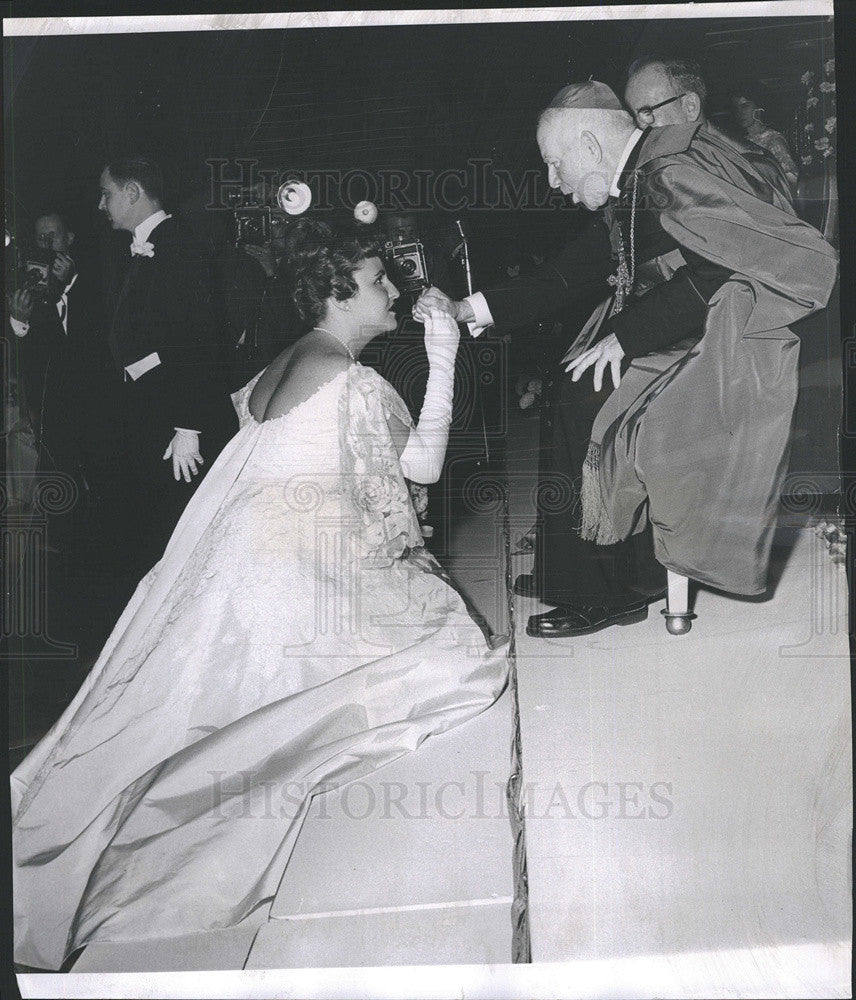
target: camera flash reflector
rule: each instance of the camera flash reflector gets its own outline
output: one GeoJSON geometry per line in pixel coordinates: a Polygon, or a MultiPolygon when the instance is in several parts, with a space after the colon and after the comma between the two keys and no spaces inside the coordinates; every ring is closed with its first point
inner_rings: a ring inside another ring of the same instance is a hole
{"type": "Polygon", "coordinates": [[[355,206],[354,213],[354,218],[359,222],[366,224],[371,224],[375,222],[378,216],[378,210],[376,205],[370,201],[365,200],[360,202],[355,206]]]}
{"type": "Polygon", "coordinates": [[[288,215],[299,215],[304,213],[310,206],[312,198],[311,190],[305,182],[289,181],[282,184],[277,191],[277,201],[281,209],[288,215]]]}

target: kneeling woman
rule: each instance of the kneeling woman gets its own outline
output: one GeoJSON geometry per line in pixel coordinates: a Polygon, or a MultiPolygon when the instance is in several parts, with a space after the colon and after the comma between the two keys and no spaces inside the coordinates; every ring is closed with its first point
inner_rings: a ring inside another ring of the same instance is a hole
{"type": "Polygon", "coordinates": [[[160,561],[142,580],[80,692],[58,722],[12,775],[16,962],[54,970],[75,950],[92,942],[160,938],[233,925],[274,896],[313,794],[359,777],[491,706],[506,683],[506,649],[487,640],[423,543],[404,477],[424,483],[439,477],[450,421],[458,326],[438,312],[425,324],[430,377],[418,424],[389,384],[356,360],[367,343],[396,324],[390,307],[398,294],[385,274],[377,246],[358,237],[337,237],[324,225],[302,223],[291,266],[295,303],[314,327],[234,397],[241,426],[191,500],[160,561]]]}

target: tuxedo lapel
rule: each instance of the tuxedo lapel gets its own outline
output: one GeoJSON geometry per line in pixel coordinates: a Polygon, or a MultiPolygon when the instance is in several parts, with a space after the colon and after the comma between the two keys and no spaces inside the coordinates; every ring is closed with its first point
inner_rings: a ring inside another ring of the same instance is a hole
{"type": "Polygon", "coordinates": [[[143,259],[139,256],[134,256],[129,263],[115,304],[108,341],[111,354],[118,367],[123,367],[119,345],[123,333],[128,325],[128,314],[127,309],[128,299],[132,289],[138,279],[143,259]]]}
{"type": "Polygon", "coordinates": [[[120,368],[130,360],[123,349],[128,347],[128,336],[133,337],[133,333],[144,313],[151,305],[152,282],[158,281],[154,276],[158,270],[159,258],[170,253],[170,244],[175,241],[176,231],[174,218],[167,218],[160,222],[149,234],[146,241],[154,247],[154,256],[131,255],[116,301],[108,341],[111,355],[120,368]],[[132,323],[132,312],[137,323],[132,323]]]}

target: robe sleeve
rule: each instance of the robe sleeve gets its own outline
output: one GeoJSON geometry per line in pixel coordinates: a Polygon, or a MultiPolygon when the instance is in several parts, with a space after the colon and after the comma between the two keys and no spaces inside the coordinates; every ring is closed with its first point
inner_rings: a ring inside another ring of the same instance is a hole
{"type": "Polygon", "coordinates": [[[639,357],[670,346],[694,333],[701,332],[706,317],[709,300],[717,289],[730,277],[732,272],[726,267],[712,263],[682,247],[688,265],[678,269],[670,279],[654,287],[641,297],[632,299],[623,311],[610,318],[605,325],[607,332],[616,336],[626,356],[632,358],[639,357]]]}
{"type": "Polygon", "coordinates": [[[501,288],[481,289],[497,329],[503,331],[512,330],[546,318],[557,310],[601,285],[607,290],[606,279],[614,269],[609,234],[601,213],[595,213],[580,232],[566,243],[560,253],[546,262],[531,274],[522,275],[501,288]]]}
{"type": "Polygon", "coordinates": [[[838,254],[816,229],[798,218],[791,208],[768,204],[689,157],[677,155],[664,160],[656,172],[661,225],[682,247],[756,286],[756,307],[743,335],[782,337],[787,324],[826,306],[838,273],[838,254]]]}

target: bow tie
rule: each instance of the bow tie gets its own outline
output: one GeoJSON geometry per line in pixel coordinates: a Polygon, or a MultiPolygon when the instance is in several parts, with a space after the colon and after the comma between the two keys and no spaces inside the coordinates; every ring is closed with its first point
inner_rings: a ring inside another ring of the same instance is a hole
{"type": "Polygon", "coordinates": [[[137,256],[154,257],[154,246],[152,243],[144,241],[139,241],[134,239],[130,246],[130,251],[132,256],[137,256]]]}

